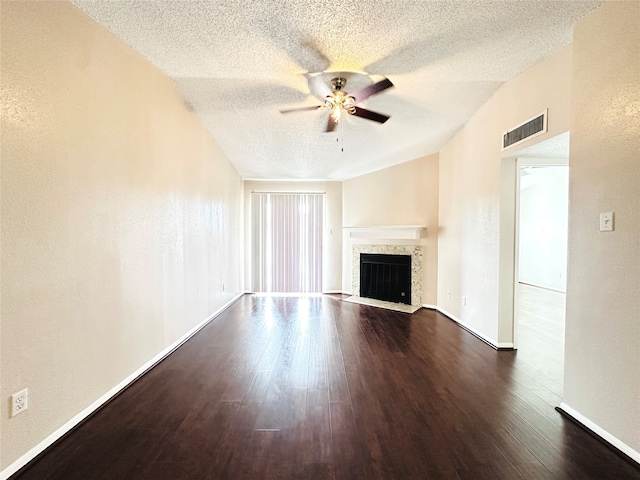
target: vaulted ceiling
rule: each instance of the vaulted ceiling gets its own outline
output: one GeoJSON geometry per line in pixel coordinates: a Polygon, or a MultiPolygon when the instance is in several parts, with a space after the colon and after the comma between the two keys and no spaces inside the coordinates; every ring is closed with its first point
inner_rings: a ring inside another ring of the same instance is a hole
{"type": "Polygon", "coordinates": [[[580,17],[602,3],[597,0],[511,0],[505,1],[471,0],[430,1],[426,0],[242,0],[186,1],[164,0],[72,0],[75,4],[174,79],[183,95],[245,179],[317,179],[342,180],[438,151],[505,81],[570,43],[573,25],[580,17]],[[322,102],[310,92],[307,78],[326,71],[360,72],[345,89],[386,77],[396,86],[365,100],[361,106],[391,116],[384,125],[348,115],[333,133],[325,133],[328,111],[313,110],[283,115],[281,109],[318,105],[322,102]]]}

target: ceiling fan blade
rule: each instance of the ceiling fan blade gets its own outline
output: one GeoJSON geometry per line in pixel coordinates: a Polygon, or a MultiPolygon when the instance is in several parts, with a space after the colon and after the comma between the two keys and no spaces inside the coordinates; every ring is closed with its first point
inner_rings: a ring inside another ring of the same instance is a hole
{"type": "Polygon", "coordinates": [[[377,122],[381,123],[385,123],[390,117],[376,112],[356,106],[352,108],[356,109],[352,115],[356,116],[377,122]]]}
{"type": "Polygon", "coordinates": [[[281,49],[291,60],[308,72],[321,72],[328,68],[331,62],[326,56],[310,34],[293,22],[293,17],[283,15],[266,2],[269,7],[265,12],[259,12],[260,6],[256,5],[255,18],[259,19],[255,24],[259,31],[277,47],[281,49]]]}
{"type": "Polygon", "coordinates": [[[330,132],[334,131],[337,125],[337,123],[333,115],[329,113],[327,125],[325,132],[330,132]]]}
{"type": "Polygon", "coordinates": [[[302,107],[287,109],[279,110],[281,114],[295,113],[296,112],[307,111],[316,110],[322,108],[322,106],[318,105],[319,106],[302,107]]]}
{"type": "Polygon", "coordinates": [[[369,97],[378,93],[384,90],[394,86],[392,82],[386,78],[382,80],[366,87],[358,91],[353,93],[349,93],[350,96],[354,98],[356,103],[364,100],[369,97]]]}
{"type": "Polygon", "coordinates": [[[311,93],[318,98],[323,99],[328,96],[333,95],[333,91],[329,83],[325,78],[325,75],[321,74],[306,74],[305,76],[307,80],[311,93]]]}

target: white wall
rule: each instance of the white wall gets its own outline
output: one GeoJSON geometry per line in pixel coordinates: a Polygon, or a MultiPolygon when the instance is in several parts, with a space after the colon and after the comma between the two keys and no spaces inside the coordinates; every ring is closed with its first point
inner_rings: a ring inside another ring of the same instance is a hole
{"type": "Polygon", "coordinates": [[[568,218],[568,166],[537,166],[525,168],[526,174],[520,168],[519,227],[519,276],[518,281],[555,290],[562,292],[566,292],[566,273],[568,218]]]}
{"type": "Polygon", "coordinates": [[[326,193],[325,205],[326,209],[323,245],[323,277],[322,288],[324,293],[341,292],[342,242],[342,183],[329,181],[324,182],[302,181],[270,181],[248,180],[244,182],[244,217],[245,239],[244,252],[246,260],[245,265],[245,291],[251,291],[251,205],[250,198],[251,192],[291,192],[326,193]]]}
{"type": "Polygon", "coordinates": [[[165,350],[241,291],[241,178],[195,116],[187,110],[172,81],[70,3],[58,2],[3,2],[1,24],[1,148],[2,226],[1,315],[0,467],[5,473],[10,465],[165,350]],[[28,387],[29,409],[9,419],[9,395],[28,387]]]}
{"type": "Polygon", "coordinates": [[[565,406],[625,445],[626,451],[640,462],[640,333],[640,3],[636,1],[607,3],[578,22],[574,30],[570,169],[569,252],[568,262],[564,400],[565,406]],[[599,213],[615,211],[615,232],[599,233],[599,213]]]}
{"type": "Polygon", "coordinates": [[[500,145],[502,133],[549,108],[549,131],[518,146],[521,149],[569,130],[569,109],[571,66],[571,48],[567,47],[506,82],[494,95],[440,151],[438,267],[438,306],[495,345],[503,347],[513,346],[513,301],[515,242],[515,200],[516,170],[515,158],[509,158],[509,151],[501,152],[500,145]],[[467,301],[463,306],[463,296],[467,301]]]}

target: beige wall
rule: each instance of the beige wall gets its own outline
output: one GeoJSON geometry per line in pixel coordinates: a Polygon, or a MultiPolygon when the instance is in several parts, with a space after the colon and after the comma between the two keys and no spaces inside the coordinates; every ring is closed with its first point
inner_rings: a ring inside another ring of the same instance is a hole
{"type": "Polygon", "coordinates": [[[610,2],[579,21],[574,31],[570,169],[570,219],[567,297],[565,383],[564,403],[616,438],[635,450],[635,459],[640,461],[640,333],[640,2],[610,2]],[[615,232],[599,233],[599,213],[615,210],[615,232]]]}
{"type": "Polygon", "coordinates": [[[2,2],[2,111],[1,354],[0,424],[2,433],[0,469],[8,466],[223,305],[241,290],[241,178],[195,117],[185,107],[172,81],[67,2],[2,2]],[[29,390],[29,410],[9,419],[9,395],[27,386],[29,390]]]}
{"type": "MultiPolygon", "coordinates": [[[[434,154],[355,178],[343,182],[343,221],[345,227],[388,226],[399,226],[418,225],[426,227],[426,235],[419,241],[423,248],[423,285],[422,304],[436,304],[437,284],[438,231],[438,155],[434,154]]],[[[343,241],[343,291],[351,291],[351,242],[345,237],[343,241]]],[[[395,244],[416,242],[407,240],[378,240],[374,243],[395,244]]]]}
{"type": "Polygon", "coordinates": [[[245,249],[245,290],[251,291],[251,223],[250,198],[251,192],[270,192],[325,193],[325,221],[323,251],[323,292],[339,292],[341,287],[342,249],[342,238],[341,234],[342,218],[342,183],[331,181],[324,182],[290,181],[246,181],[244,185],[245,249]]]}
{"type": "Polygon", "coordinates": [[[568,130],[571,62],[571,48],[567,47],[506,82],[496,93],[440,151],[438,270],[438,306],[496,345],[503,347],[511,346],[513,339],[513,281],[515,246],[514,235],[516,167],[514,153],[501,151],[501,136],[503,132],[549,109],[549,132],[517,146],[523,148],[568,130]],[[467,300],[465,307],[462,298],[467,300]]]}

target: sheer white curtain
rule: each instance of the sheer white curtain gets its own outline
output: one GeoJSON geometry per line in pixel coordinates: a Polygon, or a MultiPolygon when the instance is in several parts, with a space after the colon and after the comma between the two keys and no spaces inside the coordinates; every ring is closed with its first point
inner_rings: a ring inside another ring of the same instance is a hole
{"type": "Polygon", "coordinates": [[[294,193],[252,193],[251,198],[252,220],[252,262],[253,292],[286,292],[290,293],[321,292],[322,284],[322,243],[324,219],[324,194],[294,193]]]}

